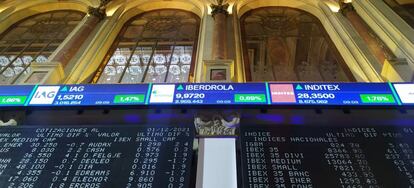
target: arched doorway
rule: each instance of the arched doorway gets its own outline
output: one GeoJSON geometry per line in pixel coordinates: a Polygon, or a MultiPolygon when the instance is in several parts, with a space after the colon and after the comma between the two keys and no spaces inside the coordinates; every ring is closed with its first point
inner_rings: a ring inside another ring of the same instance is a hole
{"type": "Polygon", "coordinates": [[[326,33],[318,19],[314,16],[304,11],[292,8],[284,7],[264,7],[249,11],[242,16],[241,21],[241,26],[244,57],[245,64],[248,80],[253,81],[337,81],[341,82],[346,81],[354,81],[352,74],[326,33]]]}

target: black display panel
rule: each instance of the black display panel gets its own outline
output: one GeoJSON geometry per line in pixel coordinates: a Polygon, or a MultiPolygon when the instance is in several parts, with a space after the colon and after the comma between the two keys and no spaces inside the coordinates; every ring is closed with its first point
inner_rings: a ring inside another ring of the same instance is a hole
{"type": "Polygon", "coordinates": [[[392,188],[399,187],[414,187],[414,127],[315,127],[293,126],[242,126],[240,133],[241,154],[242,158],[241,164],[243,188],[250,188],[269,187],[276,188],[287,187],[310,188],[321,187],[325,188],[340,187],[348,188],[367,187],[388,187],[392,188]]]}
{"type": "Polygon", "coordinates": [[[16,128],[4,127],[0,128],[0,188],[27,188],[31,187],[38,188],[58,187],[63,188],[146,188],[169,187],[173,188],[184,187],[189,187],[190,172],[194,134],[194,129],[185,127],[119,127],[63,127],[30,127],[16,128]]]}

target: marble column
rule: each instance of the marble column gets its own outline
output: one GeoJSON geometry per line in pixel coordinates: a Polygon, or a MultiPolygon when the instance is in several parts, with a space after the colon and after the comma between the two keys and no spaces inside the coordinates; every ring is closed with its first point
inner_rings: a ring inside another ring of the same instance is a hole
{"type": "Polygon", "coordinates": [[[212,54],[212,59],[216,60],[219,59],[227,59],[227,18],[228,14],[227,9],[229,5],[227,4],[222,5],[224,4],[219,3],[218,5],[211,5],[212,11],[212,16],[214,19],[213,37],[212,54]]]}
{"type": "Polygon", "coordinates": [[[199,136],[197,173],[196,186],[198,188],[237,188],[237,173],[236,148],[237,148],[235,136],[236,136],[236,130],[240,123],[240,116],[238,112],[231,112],[230,114],[222,112],[199,111],[194,120],[194,124],[196,129],[196,134],[199,136]],[[232,119],[231,122],[227,120],[232,119]]]}
{"type": "Polygon", "coordinates": [[[385,60],[395,58],[395,57],[385,44],[379,38],[358,14],[354,8],[351,3],[341,3],[341,13],[347,18],[354,28],[364,41],[367,45],[372,54],[373,54],[378,61],[379,63],[384,64],[385,60]]]}
{"type": "Polygon", "coordinates": [[[83,44],[90,34],[96,27],[99,22],[106,17],[105,11],[106,10],[101,7],[96,8],[90,7],[89,6],[88,13],[89,13],[86,18],[86,20],[63,46],[56,55],[51,61],[52,62],[56,62],[60,63],[64,67],[68,64],[72,57],[77,53],[81,46],[83,44]]]}

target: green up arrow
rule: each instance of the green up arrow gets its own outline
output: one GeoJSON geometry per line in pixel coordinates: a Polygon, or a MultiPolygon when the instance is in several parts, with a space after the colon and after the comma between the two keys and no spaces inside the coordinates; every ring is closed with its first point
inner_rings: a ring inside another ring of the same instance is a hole
{"type": "Polygon", "coordinates": [[[65,92],[69,90],[68,89],[66,85],[65,88],[64,86],[61,90],[61,92],[65,92]]]}
{"type": "Polygon", "coordinates": [[[301,85],[298,84],[296,87],[296,90],[302,90],[303,89],[301,85]]]}
{"type": "Polygon", "coordinates": [[[183,90],[184,89],[182,85],[179,85],[177,88],[177,90],[183,90]]]}

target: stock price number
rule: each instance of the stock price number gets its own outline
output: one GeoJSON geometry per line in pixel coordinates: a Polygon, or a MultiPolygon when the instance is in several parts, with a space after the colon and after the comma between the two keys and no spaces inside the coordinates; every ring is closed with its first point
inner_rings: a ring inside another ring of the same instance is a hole
{"type": "Polygon", "coordinates": [[[84,97],[84,95],[80,94],[67,94],[63,95],[59,95],[57,96],[57,100],[61,101],[72,100],[82,100],[84,97]]]}
{"type": "Polygon", "coordinates": [[[175,96],[176,99],[203,99],[205,98],[205,94],[203,93],[177,93],[175,96]]]}
{"type": "Polygon", "coordinates": [[[66,94],[62,95],[58,95],[57,98],[57,99],[54,103],[54,105],[79,105],[84,97],[84,95],[78,94],[66,94]]]}
{"type": "Polygon", "coordinates": [[[297,98],[300,99],[335,99],[335,94],[331,93],[298,93],[297,98]]]}

